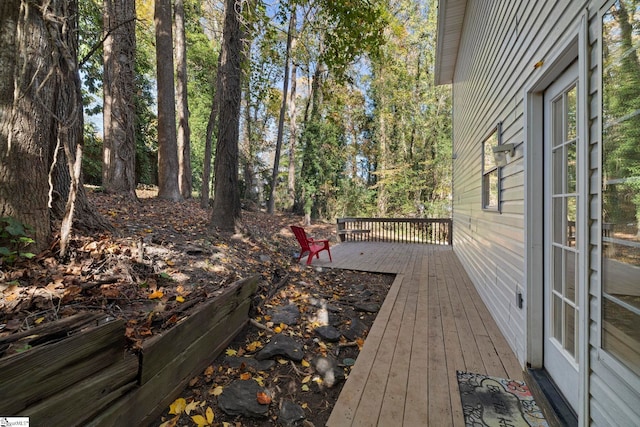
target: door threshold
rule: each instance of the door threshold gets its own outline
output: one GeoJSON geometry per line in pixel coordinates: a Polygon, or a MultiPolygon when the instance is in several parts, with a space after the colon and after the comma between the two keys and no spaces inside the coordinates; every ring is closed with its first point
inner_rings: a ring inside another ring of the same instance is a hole
{"type": "Polygon", "coordinates": [[[578,419],[576,414],[559,390],[545,369],[531,369],[527,368],[524,373],[527,384],[536,401],[543,412],[550,426],[574,427],[578,427],[578,419]]]}

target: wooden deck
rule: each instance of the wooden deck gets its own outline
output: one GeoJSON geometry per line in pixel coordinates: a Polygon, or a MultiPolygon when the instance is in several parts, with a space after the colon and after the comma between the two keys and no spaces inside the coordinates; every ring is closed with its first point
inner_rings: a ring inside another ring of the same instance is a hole
{"type": "Polygon", "coordinates": [[[519,380],[523,379],[522,368],[480,298],[450,246],[352,242],[331,247],[334,262],[329,263],[326,254],[312,263],[317,266],[397,274],[396,278],[378,315],[327,423],[328,426],[464,426],[463,416],[455,370],[463,370],[519,380]]]}

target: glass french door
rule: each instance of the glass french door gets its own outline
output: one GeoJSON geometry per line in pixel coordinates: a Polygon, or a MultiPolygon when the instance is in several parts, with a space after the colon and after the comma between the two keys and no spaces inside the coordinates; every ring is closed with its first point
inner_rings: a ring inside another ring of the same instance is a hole
{"type": "Polygon", "coordinates": [[[578,173],[579,140],[578,129],[578,67],[574,63],[545,92],[545,228],[545,311],[544,366],[570,405],[576,410],[578,404],[579,358],[579,294],[583,291],[579,287],[578,275],[580,227],[578,209],[582,191],[577,179],[578,173]]]}

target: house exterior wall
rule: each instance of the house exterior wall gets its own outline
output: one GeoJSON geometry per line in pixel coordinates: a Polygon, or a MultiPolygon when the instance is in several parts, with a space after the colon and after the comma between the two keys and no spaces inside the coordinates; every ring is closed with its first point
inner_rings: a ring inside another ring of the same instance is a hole
{"type": "Polygon", "coordinates": [[[563,36],[561,29],[569,27],[583,12],[583,6],[567,1],[532,1],[522,0],[505,2],[483,1],[468,2],[465,22],[453,84],[453,104],[454,200],[453,204],[454,236],[454,248],[475,282],[479,292],[523,366],[526,360],[526,308],[518,309],[516,297],[518,292],[525,293],[525,228],[524,95],[527,83],[535,76],[534,64],[545,59],[563,36]],[[516,156],[502,170],[500,212],[483,210],[481,200],[482,142],[497,122],[502,122],[502,143],[517,143],[516,156]]]}
{"type": "Polygon", "coordinates": [[[586,111],[586,172],[582,183],[587,189],[588,244],[586,248],[584,285],[589,291],[587,305],[589,316],[586,334],[588,360],[584,365],[584,398],[578,414],[581,425],[640,426],[640,378],[600,350],[601,272],[600,175],[601,125],[600,121],[601,13],[612,1],[592,0],[530,1],[526,0],[500,1],[467,1],[453,80],[453,209],[454,249],[524,369],[530,362],[532,351],[527,332],[538,327],[527,313],[528,306],[527,241],[527,174],[527,94],[563,41],[571,38],[582,19],[586,19],[586,44],[579,51],[585,65],[582,84],[586,86],[586,98],[580,104],[586,111]],[[501,171],[501,199],[499,212],[482,209],[482,143],[498,122],[502,122],[502,143],[516,143],[516,155],[501,171]],[[523,309],[518,307],[517,296],[521,292],[525,297],[523,309]]]}

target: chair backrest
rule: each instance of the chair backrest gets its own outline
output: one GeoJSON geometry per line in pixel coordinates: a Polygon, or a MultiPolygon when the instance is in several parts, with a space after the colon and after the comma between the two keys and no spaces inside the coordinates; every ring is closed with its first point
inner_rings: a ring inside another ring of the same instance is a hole
{"type": "Polygon", "coordinates": [[[309,245],[307,236],[305,231],[302,227],[296,226],[290,226],[291,230],[294,232],[295,236],[303,250],[309,250],[309,245]]]}

